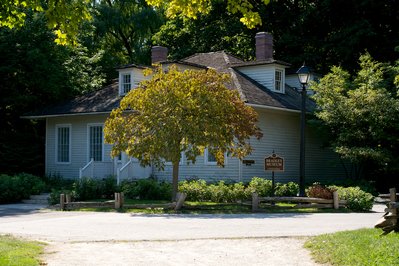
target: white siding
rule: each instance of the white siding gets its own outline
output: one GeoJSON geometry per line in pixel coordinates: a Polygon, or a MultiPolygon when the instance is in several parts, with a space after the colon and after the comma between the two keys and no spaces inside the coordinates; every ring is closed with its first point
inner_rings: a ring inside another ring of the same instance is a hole
{"type": "MultiPolygon", "coordinates": [[[[238,68],[239,71],[256,81],[272,91],[275,91],[275,73],[276,70],[282,71],[282,83],[285,84],[285,67],[283,66],[278,65],[274,64],[266,64],[268,65],[263,65],[247,66],[238,68]]],[[[284,86],[283,86],[281,91],[277,91],[275,92],[284,93],[284,86]]]]}
{"type": "MultiPolygon", "coordinates": [[[[203,156],[197,157],[196,164],[187,165],[186,161],[180,166],[179,179],[184,179],[194,177],[210,180],[230,179],[236,181],[249,181],[252,177],[257,176],[271,179],[271,172],[264,171],[264,158],[273,153],[273,151],[284,158],[285,168],[285,172],[275,172],[276,181],[282,182],[299,181],[299,131],[300,127],[299,114],[278,111],[257,109],[259,116],[260,126],[264,135],[261,140],[251,139],[251,144],[254,149],[253,153],[244,159],[256,161],[251,165],[241,164],[241,177],[239,167],[239,160],[235,158],[227,157],[227,163],[224,168],[210,165],[205,165],[203,156]]],[[[312,130],[308,128],[306,132],[306,181],[323,180],[343,177],[343,170],[340,166],[335,155],[328,150],[322,148],[322,143],[317,139],[312,130]]],[[[171,180],[172,172],[172,166],[166,166],[164,171],[155,170],[154,175],[161,179],[171,180]]]]}
{"type": "Polygon", "coordinates": [[[301,88],[301,84],[299,82],[297,74],[294,74],[290,75],[286,75],[286,84],[290,86],[291,87],[299,89],[301,88]]]}
{"type": "MultiPolygon", "coordinates": [[[[195,164],[187,164],[187,160],[183,159],[180,169],[179,179],[183,179],[195,177],[216,181],[222,179],[237,181],[249,181],[254,175],[271,179],[271,172],[264,172],[264,158],[274,151],[285,159],[285,172],[275,172],[276,180],[280,182],[298,181],[299,171],[299,114],[274,110],[256,109],[259,114],[259,125],[263,132],[264,136],[261,140],[251,139],[251,144],[254,149],[253,153],[245,158],[256,162],[249,166],[243,164],[239,165],[239,159],[227,157],[225,168],[214,165],[205,165],[204,156],[199,156],[195,164]]],[[[89,162],[87,136],[88,124],[104,123],[107,115],[86,115],[84,116],[72,116],[52,118],[47,118],[46,145],[46,173],[57,173],[66,178],[79,178],[79,169],[89,162]],[[71,162],[67,164],[55,164],[56,140],[55,136],[57,124],[71,124],[71,162]]],[[[306,132],[306,181],[331,179],[344,177],[344,172],[335,155],[328,150],[322,148],[322,144],[314,131],[308,128],[306,132]]],[[[94,162],[94,177],[104,177],[116,173],[116,167],[121,167],[121,163],[115,164],[110,155],[111,145],[104,144],[104,162],[94,162]]],[[[152,173],[160,179],[172,180],[172,165],[166,165],[164,171],[154,169],[152,173]]],[[[148,169],[141,169],[146,176],[150,173],[148,169]]],[[[139,167],[136,162],[134,167],[139,167]]]]}
{"type": "MultiPolygon", "coordinates": [[[[88,138],[88,124],[103,124],[107,116],[105,115],[86,115],[84,116],[69,116],[63,117],[47,118],[46,137],[47,135],[46,146],[46,173],[56,173],[66,178],[79,178],[79,169],[88,163],[89,159],[87,142],[88,138]],[[55,163],[56,153],[55,142],[56,124],[71,124],[71,162],[68,164],[59,164],[55,163]]],[[[104,154],[102,162],[95,162],[94,172],[94,176],[98,177],[102,177],[110,175],[114,173],[113,164],[113,160],[110,156],[111,146],[106,144],[104,146],[104,154]]]]}
{"type": "MultiPolygon", "coordinates": [[[[127,68],[125,69],[120,69],[119,72],[119,81],[122,81],[122,76],[125,74],[130,74],[131,76],[131,82],[132,88],[136,88],[140,82],[146,79],[147,79],[151,78],[148,76],[144,76],[143,71],[143,69],[137,68],[127,68]]],[[[119,93],[120,95],[124,95],[122,86],[122,82],[119,82],[119,93]]]]}

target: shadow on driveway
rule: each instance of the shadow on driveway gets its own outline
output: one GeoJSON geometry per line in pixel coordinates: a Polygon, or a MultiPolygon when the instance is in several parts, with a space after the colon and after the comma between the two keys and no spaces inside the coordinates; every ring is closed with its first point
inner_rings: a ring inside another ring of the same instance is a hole
{"type": "Polygon", "coordinates": [[[35,213],[39,212],[39,211],[47,208],[49,206],[45,205],[37,204],[31,204],[17,203],[15,204],[6,204],[0,205],[0,217],[23,215],[35,213]]]}

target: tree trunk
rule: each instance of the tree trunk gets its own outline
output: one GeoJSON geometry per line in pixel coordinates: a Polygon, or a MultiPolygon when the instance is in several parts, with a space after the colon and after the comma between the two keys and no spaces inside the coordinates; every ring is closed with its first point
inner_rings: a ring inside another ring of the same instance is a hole
{"type": "Polygon", "coordinates": [[[173,162],[173,169],[172,190],[172,201],[178,200],[176,198],[176,197],[178,190],[178,183],[179,165],[179,161],[175,162],[173,162]]]}

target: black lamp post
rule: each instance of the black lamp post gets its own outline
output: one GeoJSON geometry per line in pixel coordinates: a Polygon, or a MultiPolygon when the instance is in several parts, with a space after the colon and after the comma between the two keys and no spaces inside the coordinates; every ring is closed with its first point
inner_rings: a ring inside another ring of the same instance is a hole
{"type": "Polygon", "coordinates": [[[304,63],[303,66],[296,72],[298,76],[299,81],[302,85],[301,98],[301,114],[300,121],[301,119],[300,126],[300,166],[299,187],[299,196],[305,196],[305,132],[306,110],[306,97],[307,93],[306,90],[306,86],[308,83],[310,75],[310,70],[304,63]]]}

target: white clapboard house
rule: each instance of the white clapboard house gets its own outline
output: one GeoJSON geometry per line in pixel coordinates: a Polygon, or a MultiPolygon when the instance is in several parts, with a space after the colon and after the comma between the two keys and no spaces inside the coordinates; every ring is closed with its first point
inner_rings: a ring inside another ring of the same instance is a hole
{"type": "MultiPolygon", "coordinates": [[[[274,151],[284,159],[284,171],[276,173],[276,179],[282,182],[299,180],[300,108],[301,101],[300,86],[295,71],[287,71],[291,64],[273,59],[273,38],[269,33],[261,32],[256,35],[256,61],[244,61],[223,51],[195,54],[178,61],[167,61],[167,48],[159,46],[152,47],[152,62],[166,65],[175,64],[182,69],[192,68],[196,69],[211,68],[231,75],[235,89],[239,92],[243,100],[259,113],[259,125],[264,135],[261,140],[250,140],[255,151],[242,161],[226,156],[224,168],[218,167],[213,156],[205,151],[204,155],[197,158],[196,164],[188,164],[183,156],[180,167],[180,179],[196,177],[210,180],[227,179],[238,181],[247,181],[256,176],[270,178],[271,173],[264,170],[264,159],[274,151]]],[[[77,178],[83,176],[101,178],[112,175],[120,179],[143,178],[153,176],[162,179],[171,179],[172,166],[167,164],[163,171],[150,167],[141,167],[136,158],[129,158],[124,154],[115,159],[110,156],[111,146],[104,143],[103,126],[112,109],[116,108],[124,95],[135,88],[144,77],[142,72],[147,66],[131,64],[116,69],[120,72],[118,81],[102,89],[74,99],[64,104],[47,108],[41,112],[24,117],[31,119],[46,119],[46,141],[45,170],[47,174],[59,174],[65,178],[77,178]]],[[[319,180],[343,177],[343,170],[336,154],[324,147],[321,139],[311,127],[306,127],[306,180],[319,180]]],[[[312,111],[315,106],[312,100],[307,100],[307,112],[312,111]]]]}

